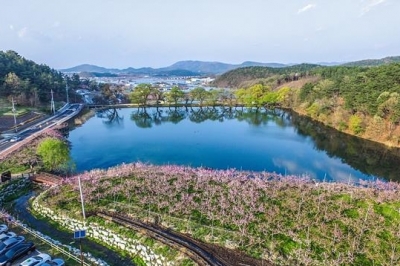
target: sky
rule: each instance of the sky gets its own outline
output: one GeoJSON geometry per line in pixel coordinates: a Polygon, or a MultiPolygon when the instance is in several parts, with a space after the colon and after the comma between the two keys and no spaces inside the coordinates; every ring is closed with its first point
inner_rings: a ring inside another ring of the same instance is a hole
{"type": "Polygon", "coordinates": [[[0,0],[0,51],[13,50],[22,56],[41,64],[46,64],[55,69],[67,68],[82,64],[91,64],[109,68],[146,67],[166,67],[178,61],[187,60],[214,61],[236,64],[246,61],[288,63],[346,62],[366,59],[400,55],[400,0],[11,0],[0,0]]]}

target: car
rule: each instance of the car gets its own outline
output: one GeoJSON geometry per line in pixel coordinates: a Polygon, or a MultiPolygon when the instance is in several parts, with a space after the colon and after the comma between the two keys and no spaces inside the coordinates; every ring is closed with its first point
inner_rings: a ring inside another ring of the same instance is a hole
{"type": "Polygon", "coordinates": [[[11,232],[4,232],[0,234],[0,241],[3,242],[8,239],[14,237],[18,236],[15,233],[11,232]]]}
{"type": "Polygon", "coordinates": [[[4,233],[8,231],[8,226],[4,224],[0,224],[0,234],[4,233]]]}
{"type": "Polygon", "coordinates": [[[3,242],[0,243],[0,255],[2,255],[6,252],[11,248],[16,245],[24,241],[26,239],[22,236],[16,236],[18,237],[13,237],[8,239],[3,242]]]}
{"type": "Polygon", "coordinates": [[[16,137],[12,137],[10,140],[10,142],[16,142],[22,140],[22,137],[18,136],[14,136],[16,137]]]}
{"type": "Polygon", "coordinates": [[[64,260],[59,258],[56,258],[52,260],[41,264],[35,265],[36,266],[65,266],[65,264],[64,260]]]}
{"type": "Polygon", "coordinates": [[[0,266],[11,266],[13,262],[27,254],[29,254],[33,252],[36,248],[33,242],[23,242],[25,243],[20,243],[14,246],[0,256],[0,266]]]}
{"type": "Polygon", "coordinates": [[[51,259],[50,255],[44,253],[40,253],[38,254],[28,258],[19,264],[19,266],[23,266],[44,265],[42,264],[51,260],[51,259]]]}

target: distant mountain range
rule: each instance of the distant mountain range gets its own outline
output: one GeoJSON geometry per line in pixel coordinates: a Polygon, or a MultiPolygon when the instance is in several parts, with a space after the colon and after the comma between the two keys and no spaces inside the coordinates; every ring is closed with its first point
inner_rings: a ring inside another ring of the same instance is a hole
{"type": "MultiPolygon", "coordinates": [[[[111,76],[119,75],[123,74],[140,75],[165,76],[188,76],[211,75],[215,75],[222,74],[234,69],[252,66],[261,66],[275,68],[280,68],[292,66],[295,64],[265,63],[247,61],[240,64],[229,64],[220,62],[216,62],[194,61],[191,60],[187,61],[179,61],[170,66],[161,68],[149,68],[151,67],[135,68],[130,67],[125,69],[106,68],[95,65],[85,64],[66,69],[62,69],[59,71],[66,73],[83,73],[87,75],[98,76],[107,76],[108,73],[111,76]]],[[[400,62],[400,56],[395,56],[391,57],[387,57],[382,59],[370,59],[346,63],[330,62],[325,62],[317,63],[318,65],[329,66],[341,65],[348,66],[374,66],[396,62],[400,62]]]]}
{"type": "Polygon", "coordinates": [[[152,68],[148,67],[140,68],[131,68],[122,69],[106,68],[93,65],[85,64],[66,69],[62,69],[59,71],[66,73],[79,73],[83,72],[96,73],[125,74],[152,75],[157,75],[164,76],[170,75],[185,76],[192,76],[210,74],[220,74],[238,68],[252,66],[282,67],[288,66],[284,64],[274,63],[266,63],[252,62],[248,61],[241,64],[230,64],[218,62],[190,61],[180,61],[168,67],[160,68],[152,68]]]}

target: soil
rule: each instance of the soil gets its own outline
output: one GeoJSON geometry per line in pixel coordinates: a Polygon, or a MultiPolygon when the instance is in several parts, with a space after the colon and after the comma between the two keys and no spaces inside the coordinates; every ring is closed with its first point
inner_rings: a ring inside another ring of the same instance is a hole
{"type": "Polygon", "coordinates": [[[144,223],[122,213],[106,212],[102,211],[98,213],[103,217],[106,215],[107,219],[111,219],[115,222],[125,226],[128,225],[132,225],[135,230],[139,230],[150,237],[155,237],[157,239],[163,238],[172,248],[178,248],[183,246],[186,249],[194,250],[192,247],[196,246],[212,256],[208,256],[208,258],[214,257],[218,260],[220,264],[228,266],[273,266],[271,262],[263,260],[259,260],[251,257],[240,251],[227,248],[209,243],[202,242],[193,238],[189,235],[179,233],[158,225],[144,223]],[[182,245],[182,243],[187,243],[190,245],[182,245]],[[177,240],[183,240],[183,242],[177,240]]]}
{"type": "Polygon", "coordinates": [[[180,237],[185,239],[190,242],[193,242],[204,250],[211,254],[215,257],[221,262],[228,266],[272,266],[273,264],[269,262],[264,260],[264,261],[250,257],[241,251],[235,250],[230,249],[216,245],[199,241],[192,238],[188,235],[182,234],[176,232],[172,232],[176,235],[179,235],[180,237]]]}
{"type": "Polygon", "coordinates": [[[240,251],[233,250],[219,246],[211,244],[195,241],[197,240],[191,240],[207,251],[212,254],[226,265],[235,266],[272,266],[273,264],[267,261],[263,261],[250,257],[244,253],[240,251]]]}
{"type": "MultiPolygon", "coordinates": [[[[19,220],[26,224],[32,228],[48,236],[65,244],[73,246],[79,248],[78,243],[74,244],[69,244],[74,241],[72,233],[58,230],[51,224],[41,220],[36,219],[28,210],[28,202],[31,197],[34,196],[34,192],[30,193],[30,194],[23,196],[18,199],[14,201],[14,211],[13,215],[19,220]]],[[[95,256],[105,261],[110,265],[116,265],[133,266],[135,265],[130,258],[124,257],[110,249],[86,238],[82,240],[82,245],[86,251],[91,253],[95,256]],[[101,257],[97,256],[102,253],[101,257]],[[95,251],[96,253],[90,252],[95,251]]]]}

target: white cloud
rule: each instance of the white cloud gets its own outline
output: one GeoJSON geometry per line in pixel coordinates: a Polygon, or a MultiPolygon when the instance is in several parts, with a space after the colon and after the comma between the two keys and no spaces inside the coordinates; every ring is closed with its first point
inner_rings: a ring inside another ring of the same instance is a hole
{"type": "Polygon", "coordinates": [[[309,4],[305,6],[304,7],[299,9],[297,13],[298,14],[305,12],[316,7],[316,5],[314,4],[309,4]]]}
{"type": "Polygon", "coordinates": [[[281,168],[284,168],[285,172],[285,174],[291,174],[300,175],[304,174],[312,178],[316,178],[316,174],[308,169],[305,168],[293,161],[287,159],[279,158],[275,158],[272,160],[274,165],[281,168]]]}
{"type": "Polygon", "coordinates": [[[60,22],[59,21],[55,21],[52,26],[54,28],[56,28],[60,26],[60,22]]]}
{"type": "Polygon", "coordinates": [[[10,30],[14,31],[12,30],[14,30],[14,27],[11,23],[9,26],[10,30]]]}
{"type": "Polygon", "coordinates": [[[361,11],[361,16],[367,13],[372,9],[377,6],[387,1],[385,0],[367,0],[365,5],[363,7],[361,11]]]}
{"type": "Polygon", "coordinates": [[[27,34],[28,30],[27,27],[25,27],[23,28],[18,31],[18,35],[20,38],[24,38],[27,34]]]}

